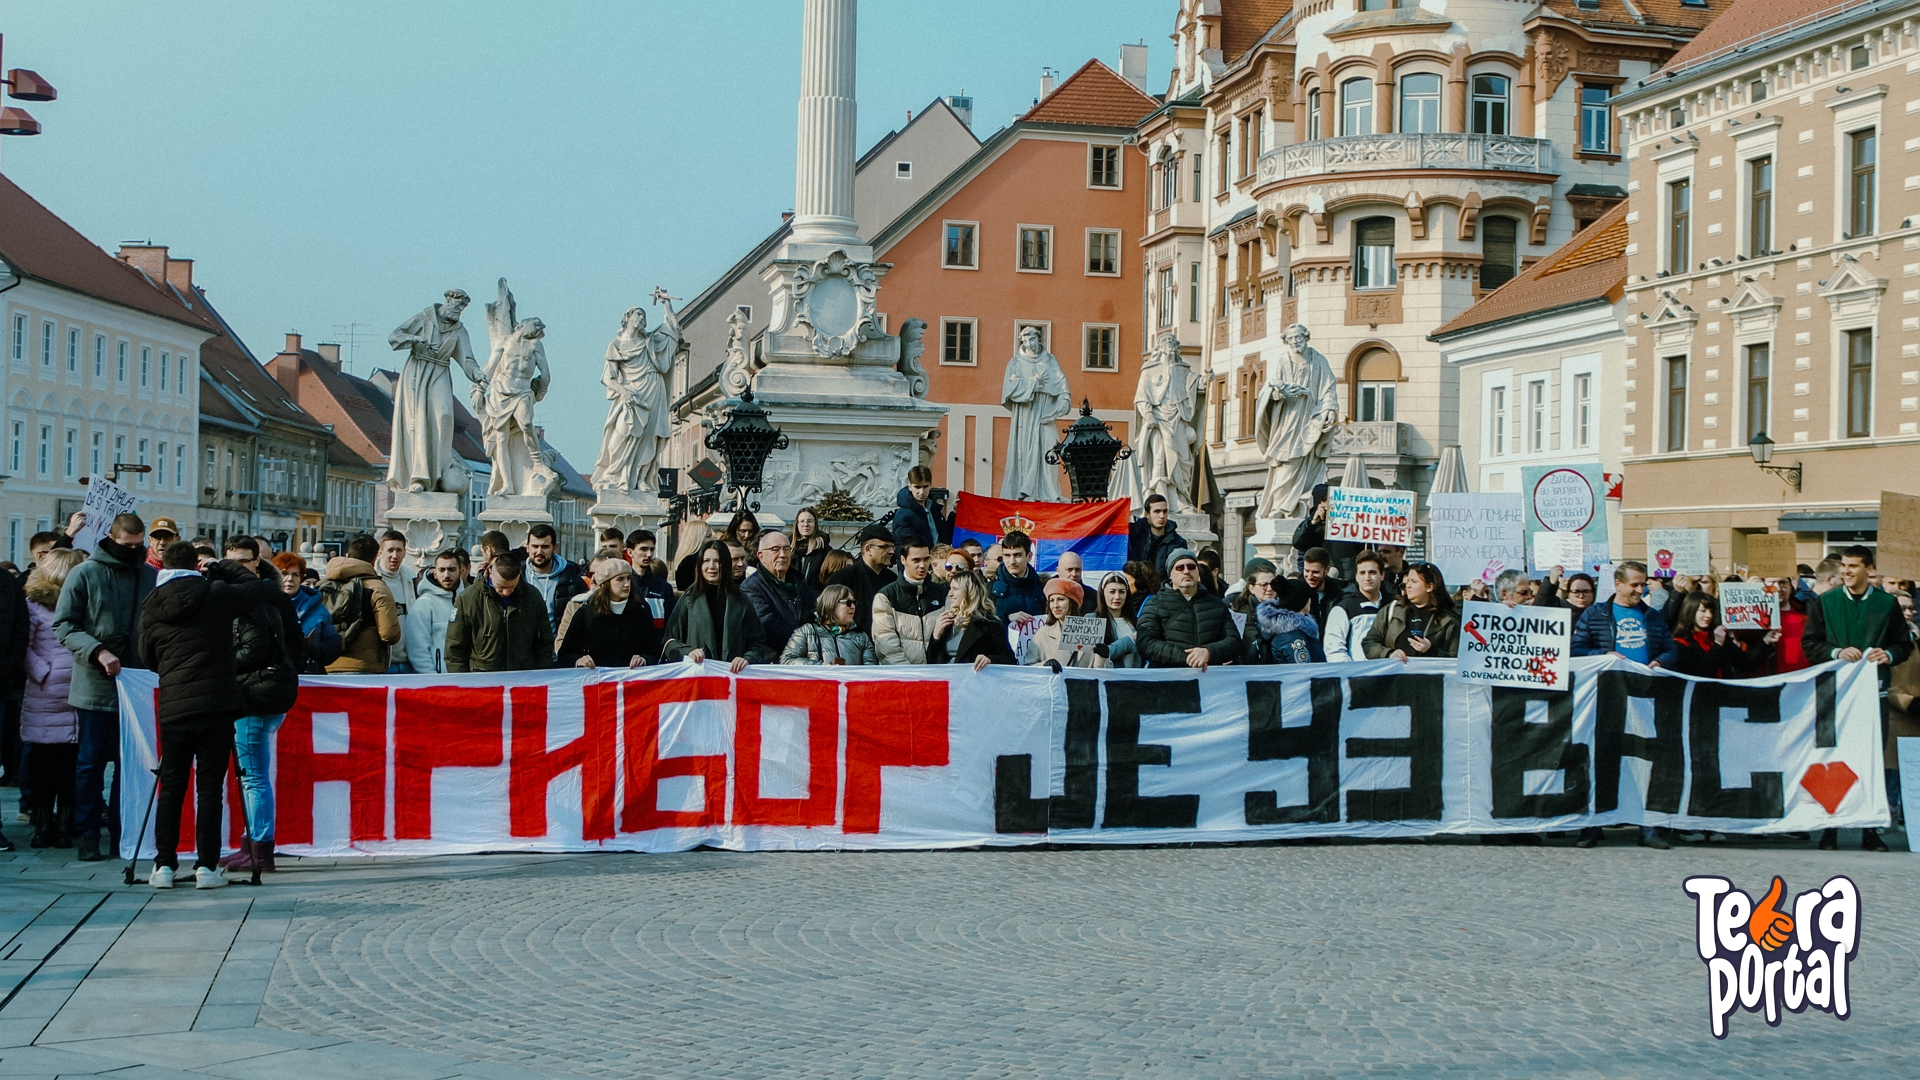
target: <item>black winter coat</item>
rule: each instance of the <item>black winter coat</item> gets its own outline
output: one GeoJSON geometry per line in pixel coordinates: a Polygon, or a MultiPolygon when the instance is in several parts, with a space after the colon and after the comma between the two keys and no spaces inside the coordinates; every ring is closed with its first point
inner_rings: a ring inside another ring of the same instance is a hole
{"type": "Polygon", "coordinates": [[[25,660],[29,650],[30,620],[22,580],[9,573],[0,572],[0,700],[14,702],[23,700],[26,675],[25,660]]]}
{"type": "Polygon", "coordinates": [[[826,585],[845,585],[853,592],[857,605],[856,628],[862,632],[870,635],[872,631],[872,612],[873,600],[880,590],[899,578],[891,568],[874,571],[863,560],[857,559],[830,577],[826,585]]]}
{"type": "Polygon", "coordinates": [[[248,707],[236,678],[233,620],[259,605],[285,599],[279,583],[258,577],[240,564],[223,560],[209,566],[204,574],[174,579],[150,593],[141,610],[138,645],[144,663],[159,674],[158,721],[162,724],[190,719],[233,720],[247,714],[248,707]]]}
{"type": "Polygon", "coordinates": [[[1170,519],[1165,533],[1157,537],[1153,535],[1150,523],[1143,517],[1130,521],[1127,561],[1147,562],[1164,579],[1167,573],[1166,556],[1174,550],[1190,546],[1170,519]]]}
{"type": "Polygon", "coordinates": [[[762,626],[749,601],[736,590],[726,598],[722,625],[716,634],[708,596],[685,595],[676,606],[667,626],[667,640],[663,650],[663,659],[670,662],[680,660],[696,648],[704,651],[707,659],[725,663],[741,657],[752,663],[777,663],[780,649],[766,641],[762,626]]]}
{"type": "Polygon", "coordinates": [[[591,657],[596,667],[626,668],[634,655],[642,656],[649,665],[659,663],[665,628],[657,628],[644,598],[636,595],[627,600],[624,612],[598,613],[594,598],[583,601],[572,617],[560,646],[557,667],[573,668],[583,656],[591,657]]]}
{"type": "Polygon", "coordinates": [[[1218,597],[1199,591],[1190,599],[1169,585],[1143,605],[1138,620],[1137,645],[1152,667],[1186,667],[1186,649],[1201,646],[1209,651],[1210,663],[1228,663],[1241,658],[1245,648],[1242,636],[1236,628],[1228,605],[1218,597]]]}
{"type": "Polygon", "coordinates": [[[769,646],[783,647],[796,630],[814,620],[816,596],[813,590],[801,580],[789,585],[776,578],[770,571],[763,568],[750,575],[738,588],[751,604],[762,625],[763,635],[769,646]]]}
{"type": "Polygon", "coordinates": [[[284,713],[297,695],[299,673],[305,666],[305,639],[290,598],[281,593],[281,602],[260,603],[233,621],[236,675],[249,715],[268,716],[284,713]]]}

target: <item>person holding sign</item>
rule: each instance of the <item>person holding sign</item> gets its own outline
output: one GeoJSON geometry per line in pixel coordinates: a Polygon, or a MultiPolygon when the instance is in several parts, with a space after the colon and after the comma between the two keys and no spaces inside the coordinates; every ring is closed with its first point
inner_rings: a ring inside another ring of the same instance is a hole
{"type": "Polygon", "coordinates": [[[1719,605],[1715,598],[1702,591],[1686,594],[1681,604],[1673,634],[1678,655],[1672,669],[1684,674],[1714,679],[1734,679],[1748,677],[1761,667],[1771,662],[1773,651],[1771,644],[1763,642],[1750,652],[1742,648],[1721,620],[1719,605]]]}
{"type": "Polygon", "coordinates": [[[1367,659],[1396,659],[1404,662],[1411,657],[1456,657],[1460,624],[1441,572],[1432,563],[1411,563],[1401,585],[1401,593],[1382,608],[1363,640],[1362,647],[1367,659]]]}
{"type": "Polygon", "coordinates": [[[1036,665],[1053,662],[1063,667],[1104,668],[1108,662],[1096,652],[1095,645],[1103,643],[1105,627],[1102,619],[1076,615],[1085,599],[1080,584],[1062,577],[1047,580],[1044,590],[1047,613],[1041,626],[1026,643],[1021,659],[1023,664],[1036,665]],[[1084,639],[1078,643],[1070,639],[1075,637],[1084,639]]]}
{"type": "MultiPolygon", "coordinates": [[[[1875,572],[1873,551],[1856,544],[1842,550],[1839,568],[1841,587],[1826,589],[1809,607],[1802,648],[1810,661],[1816,664],[1834,660],[1850,663],[1864,662],[1876,664],[1883,710],[1893,667],[1904,661],[1914,649],[1899,603],[1890,594],[1871,586],[1870,576],[1875,572]]],[[[1888,848],[1875,829],[1864,829],[1861,844],[1864,851],[1887,852],[1888,848]]],[[[1826,829],[1818,844],[1823,851],[1837,849],[1837,829],[1826,829]]],[[[1888,769],[1887,784],[1890,799],[1897,802],[1899,789],[1898,769],[1888,769]]]]}

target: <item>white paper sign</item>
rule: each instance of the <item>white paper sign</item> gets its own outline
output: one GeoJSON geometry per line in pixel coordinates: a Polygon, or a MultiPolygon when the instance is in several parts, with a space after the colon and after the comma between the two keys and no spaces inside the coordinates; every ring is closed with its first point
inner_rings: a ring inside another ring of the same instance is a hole
{"type": "Polygon", "coordinates": [[[1549,571],[1560,566],[1566,573],[1573,573],[1586,568],[1586,546],[1583,535],[1577,532],[1535,532],[1532,537],[1533,569],[1541,571],[1549,571]]]}
{"type": "Polygon", "coordinates": [[[1506,493],[1442,493],[1431,496],[1428,554],[1451,587],[1480,580],[1490,584],[1506,568],[1525,565],[1524,505],[1520,492],[1506,493]]]}
{"type": "Polygon", "coordinates": [[[1771,630],[1780,626],[1780,605],[1778,596],[1768,584],[1728,582],[1720,585],[1720,599],[1724,624],[1729,629],[1748,629],[1771,630]]]}
{"type": "Polygon", "coordinates": [[[1384,544],[1405,547],[1412,543],[1415,493],[1410,491],[1330,487],[1325,538],[1328,542],[1346,542],[1372,546],[1384,544]]]}
{"type": "Polygon", "coordinates": [[[96,475],[90,481],[82,509],[86,523],[72,541],[76,549],[91,553],[97,545],[99,539],[107,534],[114,518],[120,514],[133,511],[137,504],[137,497],[113,482],[96,475]]]}
{"type": "Polygon", "coordinates": [[[1066,647],[1089,647],[1103,643],[1105,637],[1104,620],[1096,616],[1068,616],[1062,622],[1062,645],[1066,647]]]}
{"type": "Polygon", "coordinates": [[[1470,601],[1465,604],[1459,642],[1459,677],[1471,683],[1519,686],[1535,689],[1566,690],[1572,618],[1571,609],[1524,606],[1509,608],[1502,604],[1470,601]]]}
{"type": "Polygon", "coordinates": [[[1649,529],[1647,533],[1648,565],[1653,577],[1706,574],[1710,567],[1710,558],[1707,529],[1649,529]]]}
{"type": "MultiPolygon", "coordinates": [[[[1905,818],[1911,831],[1913,822],[1920,821],[1920,783],[1904,783],[1901,792],[1905,818]]],[[[1908,737],[1900,737],[1895,740],[1897,755],[1902,762],[1920,762],[1920,738],[1908,737]]],[[[1909,849],[1920,853],[1910,842],[1909,849]]]]}
{"type": "Polygon", "coordinates": [[[1244,636],[1246,628],[1247,614],[1239,612],[1232,612],[1230,613],[1235,625],[1237,635],[1244,636]]]}

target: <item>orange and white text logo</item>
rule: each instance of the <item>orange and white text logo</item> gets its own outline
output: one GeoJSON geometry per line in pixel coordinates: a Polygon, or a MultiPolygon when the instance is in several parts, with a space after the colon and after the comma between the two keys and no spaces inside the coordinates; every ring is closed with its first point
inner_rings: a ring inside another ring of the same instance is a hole
{"type": "Polygon", "coordinates": [[[1779,1025],[1783,1012],[1799,1012],[1810,1006],[1845,1020],[1850,1014],[1848,965],[1859,949],[1860,905],[1857,886],[1846,876],[1831,877],[1824,885],[1789,898],[1784,880],[1776,875],[1758,900],[1718,875],[1686,878],[1683,888],[1696,900],[1696,941],[1700,957],[1707,964],[1710,1029],[1715,1038],[1726,1038],[1729,1018],[1736,1007],[1762,1013],[1768,1025],[1779,1025]]]}

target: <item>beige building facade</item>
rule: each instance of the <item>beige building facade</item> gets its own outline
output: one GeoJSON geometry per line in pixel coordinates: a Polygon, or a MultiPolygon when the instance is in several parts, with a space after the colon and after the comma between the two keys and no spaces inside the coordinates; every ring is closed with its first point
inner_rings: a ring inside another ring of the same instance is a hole
{"type": "Polygon", "coordinates": [[[1881,490],[1920,492],[1920,201],[1920,166],[1907,160],[1920,141],[1920,37],[1912,4],[1866,3],[1826,10],[1744,0],[1661,72],[1620,96],[1631,175],[1626,305],[1629,341],[1624,374],[1625,537],[1629,551],[1642,552],[1647,528],[1706,528],[1717,569],[1744,563],[1746,537],[1757,532],[1794,531],[1801,561],[1813,562],[1839,545],[1876,541],[1881,490]],[[1757,468],[1752,443],[1769,440],[1773,466],[1799,472],[1785,477],[1757,468]]]}

